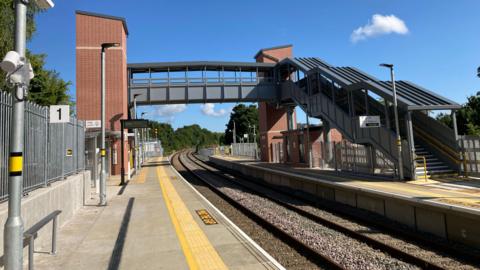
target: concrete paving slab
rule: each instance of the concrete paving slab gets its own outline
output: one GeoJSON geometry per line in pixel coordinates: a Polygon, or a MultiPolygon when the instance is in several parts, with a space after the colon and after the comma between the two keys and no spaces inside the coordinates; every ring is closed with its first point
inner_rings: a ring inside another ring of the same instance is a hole
{"type": "MultiPolygon", "coordinates": [[[[94,194],[90,202],[72,220],[59,230],[58,245],[58,252],[55,256],[44,253],[35,253],[35,269],[189,269],[190,264],[185,254],[185,248],[181,243],[181,238],[169,212],[159,179],[163,181],[158,173],[159,162],[152,162],[149,167],[145,167],[129,181],[122,194],[118,195],[121,188],[118,185],[119,179],[114,178],[110,179],[107,189],[108,206],[104,207],[96,206],[98,194],[94,194]]],[[[275,269],[274,264],[248,241],[219,214],[207,203],[168,165],[163,164],[165,173],[173,188],[178,194],[195,224],[206,237],[225,266],[230,269],[275,269]],[[205,209],[219,222],[215,225],[205,225],[194,210],[205,209]]],[[[208,270],[208,262],[196,263],[208,270]]],[[[48,250],[48,247],[37,247],[37,250],[48,250]]],[[[187,236],[194,231],[183,231],[187,236]]],[[[182,216],[176,216],[177,220],[182,216]]]]}

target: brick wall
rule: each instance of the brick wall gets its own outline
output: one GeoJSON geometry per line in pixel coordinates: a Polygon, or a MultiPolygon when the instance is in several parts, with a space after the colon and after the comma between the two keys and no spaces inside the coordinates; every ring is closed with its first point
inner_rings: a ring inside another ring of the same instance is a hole
{"type": "MultiPolygon", "coordinates": [[[[113,47],[106,50],[106,63],[105,67],[106,73],[106,95],[105,99],[106,109],[106,121],[105,126],[107,133],[110,131],[117,131],[116,136],[111,136],[107,139],[110,143],[110,153],[113,153],[113,147],[117,147],[117,165],[111,165],[111,174],[119,174],[121,165],[120,162],[120,150],[121,146],[119,138],[120,119],[128,119],[127,78],[127,34],[122,20],[99,16],[76,13],[76,82],[77,114],[79,119],[84,120],[101,120],[101,43],[119,43],[120,47],[113,47]]],[[[128,146],[126,143],[124,155],[128,157],[128,146]]],[[[125,159],[125,168],[128,164],[128,158],[125,159]]]]}
{"type": "MultiPolygon", "coordinates": [[[[261,161],[271,162],[273,160],[272,143],[282,142],[281,135],[281,131],[288,130],[287,119],[287,110],[284,108],[276,108],[274,105],[263,102],[259,102],[259,127],[261,151],[261,161]]],[[[256,56],[256,62],[273,63],[288,57],[292,57],[292,46],[261,50],[256,56]]],[[[296,123],[296,116],[294,112],[293,118],[294,128],[296,123]]]]}

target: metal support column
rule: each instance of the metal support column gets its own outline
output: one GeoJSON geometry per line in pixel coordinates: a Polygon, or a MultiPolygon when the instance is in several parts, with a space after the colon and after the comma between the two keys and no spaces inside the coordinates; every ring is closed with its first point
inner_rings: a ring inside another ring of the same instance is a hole
{"type": "Polygon", "coordinates": [[[100,149],[101,156],[101,163],[100,184],[100,205],[106,205],[106,156],[105,133],[105,49],[106,48],[102,47],[101,56],[101,151],[100,149]]]}
{"type": "Polygon", "coordinates": [[[384,101],[384,109],[386,125],[387,129],[391,130],[390,118],[388,110],[388,102],[385,98],[384,101]]]}
{"type": "Polygon", "coordinates": [[[453,110],[452,109],[451,115],[452,121],[454,132],[454,137],[456,142],[458,143],[458,130],[457,125],[456,112],[453,110]]]}
{"type": "MultiPolygon", "coordinates": [[[[458,130],[457,123],[456,114],[455,110],[452,110],[451,115],[454,132],[454,136],[457,150],[462,158],[463,159],[465,159],[465,153],[463,147],[461,148],[458,134],[458,130]]],[[[458,171],[459,175],[461,175],[462,169],[462,165],[459,165],[458,167],[458,171]]],[[[466,171],[467,168],[465,166],[464,170],[466,171]]]]}
{"type": "Polygon", "coordinates": [[[309,120],[308,109],[306,115],[307,134],[307,142],[308,156],[309,168],[313,168],[313,162],[312,147],[310,141],[310,137],[309,120]]]}
{"type": "Polygon", "coordinates": [[[307,142],[308,160],[309,168],[313,168],[313,162],[312,147],[310,141],[310,132],[309,125],[310,127],[309,120],[309,114],[311,110],[310,105],[310,100],[311,92],[312,87],[311,87],[309,78],[308,76],[306,77],[307,83],[307,91],[308,95],[306,107],[306,115],[307,135],[307,142]]]}
{"type": "Polygon", "coordinates": [[[407,114],[406,120],[407,134],[410,152],[409,155],[411,162],[411,178],[416,181],[416,163],[415,158],[416,160],[415,148],[414,137],[412,121],[411,112],[410,110],[407,114]]]}
{"type": "MultiPolygon", "coordinates": [[[[8,217],[4,227],[4,255],[5,269],[10,270],[18,270],[23,268],[23,236],[24,226],[21,214],[21,201],[23,190],[23,177],[22,173],[23,167],[24,135],[24,108],[25,104],[24,97],[27,85],[23,84],[17,84],[13,101],[12,126],[10,141],[9,175],[8,198],[8,217]]],[[[25,57],[26,43],[26,19],[27,7],[24,1],[17,0],[15,6],[16,15],[15,16],[15,50],[21,57],[25,57]]]]}
{"type": "Polygon", "coordinates": [[[332,152],[331,133],[331,128],[330,123],[322,119],[322,121],[324,129],[323,133],[325,146],[326,146],[326,153],[327,165],[328,163],[329,165],[333,158],[332,156],[332,152]]]}
{"type": "Polygon", "coordinates": [[[124,123],[125,122],[121,121],[121,131],[120,129],[121,135],[121,143],[120,141],[121,147],[121,180],[120,184],[121,186],[125,185],[125,175],[124,158],[124,148],[125,142],[124,144],[125,139],[124,134],[124,123]]]}

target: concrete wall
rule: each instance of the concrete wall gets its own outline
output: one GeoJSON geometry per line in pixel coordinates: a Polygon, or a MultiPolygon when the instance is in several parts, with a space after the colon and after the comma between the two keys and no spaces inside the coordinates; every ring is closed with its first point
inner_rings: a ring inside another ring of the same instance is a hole
{"type": "Polygon", "coordinates": [[[320,199],[330,200],[371,212],[408,226],[419,232],[429,233],[459,243],[478,248],[480,244],[480,211],[465,207],[446,204],[440,202],[426,201],[414,198],[410,198],[394,194],[363,188],[348,187],[343,184],[321,180],[313,177],[297,175],[292,173],[283,172],[251,165],[232,162],[210,156],[211,161],[220,166],[238,171],[247,176],[259,181],[263,181],[275,188],[296,193],[301,193],[313,201],[320,199]]]}
{"type": "MultiPolygon", "coordinates": [[[[24,229],[27,230],[44,217],[56,210],[61,210],[62,212],[59,216],[58,225],[61,227],[72,218],[77,211],[84,205],[85,201],[90,194],[91,179],[89,171],[85,171],[78,174],[67,177],[65,180],[52,183],[49,187],[37,189],[31,192],[22,199],[22,216],[24,223],[24,229]]],[[[0,235],[0,253],[3,257],[3,227],[6,221],[8,213],[8,204],[6,201],[0,204],[0,224],[2,233],[0,235]]],[[[51,224],[47,224],[39,233],[35,243],[37,247],[43,243],[49,243],[51,240],[51,224]]],[[[27,247],[23,252],[27,252],[27,247]]]]}

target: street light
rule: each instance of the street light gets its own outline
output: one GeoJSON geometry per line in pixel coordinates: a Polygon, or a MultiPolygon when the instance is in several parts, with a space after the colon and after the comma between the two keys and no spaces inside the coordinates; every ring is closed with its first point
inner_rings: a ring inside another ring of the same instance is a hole
{"type": "Polygon", "coordinates": [[[393,92],[393,101],[394,111],[395,125],[397,141],[398,153],[398,171],[399,179],[402,180],[403,178],[403,159],[402,152],[401,137],[399,127],[398,111],[397,104],[397,97],[395,80],[394,71],[394,65],[392,64],[387,64],[383,63],[379,66],[389,68],[390,70],[391,79],[393,92]]]}
{"type": "MultiPolygon", "coordinates": [[[[144,162],[146,157],[145,154],[146,150],[145,143],[146,134],[145,128],[142,128],[141,131],[140,138],[141,136],[142,146],[142,163],[144,162]]],[[[142,112],[141,115],[141,119],[143,119],[146,114],[146,112],[142,112]]]]}
{"type": "MultiPolygon", "coordinates": [[[[14,94],[12,118],[12,127],[10,139],[9,175],[8,196],[8,216],[4,226],[4,261],[5,269],[10,270],[23,269],[23,240],[24,226],[21,214],[21,200],[23,192],[23,177],[22,173],[23,167],[24,135],[24,116],[25,96],[30,81],[34,75],[29,63],[25,58],[26,42],[27,8],[29,1],[25,0],[16,0],[15,5],[15,52],[8,53],[1,65],[3,70],[12,68],[12,62],[15,69],[7,72],[7,80],[15,86],[14,94]]],[[[52,8],[54,5],[51,0],[35,0],[38,7],[42,9],[52,8]]]]}
{"type": "Polygon", "coordinates": [[[477,77],[479,77],[480,79],[480,67],[478,67],[477,70],[477,77]]]}
{"type": "MultiPolygon", "coordinates": [[[[134,133],[135,149],[135,169],[138,173],[139,168],[138,155],[138,137],[137,133],[138,133],[137,129],[134,129],[134,133]]],[[[139,96],[141,96],[141,94],[134,94],[133,96],[134,114],[133,118],[136,119],[137,119],[136,99],[139,96]]]]}
{"type": "MultiPolygon", "coordinates": [[[[100,186],[100,205],[106,205],[106,155],[105,134],[105,93],[106,89],[105,70],[105,55],[108,48],[121,46],[119,43],[102,43],[101,46],[101,152],[100,150],[101,156],[101,163],[100,186]]],[[[123,141],[120,143],[124,143],[123,141]]],[[[123,130],[120,131],[123,132],[123,130]]]]}

